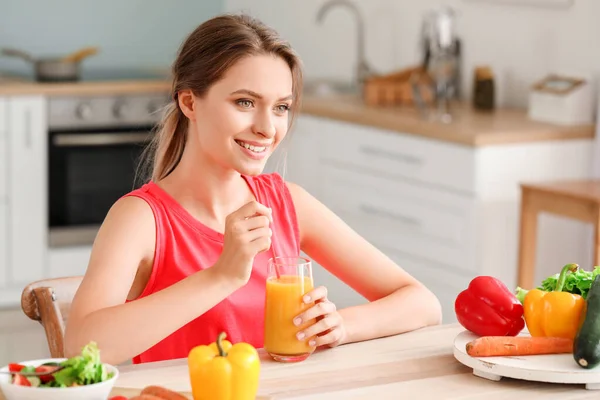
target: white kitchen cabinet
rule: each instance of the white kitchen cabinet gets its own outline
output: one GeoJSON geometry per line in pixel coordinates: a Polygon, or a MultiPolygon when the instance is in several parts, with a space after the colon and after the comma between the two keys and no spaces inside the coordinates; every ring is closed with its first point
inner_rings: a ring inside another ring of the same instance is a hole
{"type": "Polygon", "coordinates": [[[8,158],[8,232],[10,261],[9,276],[11,286],[19,286],[45,277],[46,262],[47,234],[48,229],[47,215],[47,106],[45,98],[41,96],[16,96],[9,99],[8,106],[9,121],[8,130],[9,147],[8,158]]]}
{"type": "MultiPolygon", "coordinates": [[[[288,156],[291,160],[310,160],[301,169],[297,161],[289,168],[294,168],[303,182],[314,187],[314,195],[366,239],[432,290],[441,301],[444,322],[455,322],[454,301],[458,293],[466,288],[471,279],[478,275],[494,275],[513,290],[516,283],[519,228],[520,182],[559,179],[585,179],[591,177],[592,139],[582,139],[496,145],[480,147],[461,145],[402,132],[393,132],[304,114],[300,117],[303,142],[301,146],[291,146],[288,156]]],[[[589,228],[577,222],[542,215],[540,223],[536,280],[555,273],[567,262],[576,262],[590,270],[591,248],[588,240],[589,228]]],[[[363,303],[363,299],[335,277],[317,267],[318,283],[327,286],[331,297],[346,306],[363,303]]]]}
{"type": "Polygon", "coordinates": [[[7,218],[7,192],[6,188],[7,182],[7,166],[8,162],[7,157],[7,131],[8,119],[7,115],[8,107],[8,101],[4,98],[0,98],[0,288],[4,287],[7,283],[8,269],[8,258],[7,241],[8,237],[7,232],[8,227],[7,218]]]}
{"type": "Polygon", "coordinates": [[[334,120],[324,119],[318,128],[322,143],[322,162],[345,167],[351,170],[363,171],[385,176],[393,176],[424,185],[440,187],[455,191],[473,193],[476,181],[475,158],[476,154],[471,148],[440,141],[436,141],[414,135],[408,135],[334,120]]]}
{"type": "Polygon", "coordinates": [[[318,143],[317,136],[321,134],[319,130],[320,126],[317,121],[311,118],[306,118],[301,115],[297,119],[295,129],[290,133],[291,141],[287,148],[287,158],[285,175],[285,179],[299,185],[314,196],[319,196],[320,184],[320,167],[319,163],[321,155],[321,147],[315,147],[315,143],[318,143]]]}
{"type": "Polygon", "coordinates": [[[8,231],[7,219],[8,213],[8,209],[5,203],[0,202],[0,292],[7,283],[9,255],[8,257],[8,231]]]}
{"type": "Polygon", "coordinates": [[[475,240],[475,200],[469,196],[418,185],[402,180],[325,165],[322,169],[322,175],[325,182],[322,198],[323,202],[344,219],[348,224],[369,241],[378,243],[391,249],[445,265],[453,271],[477,272],[478,267],[470,249],[475,240]]]}
{"type": "Polygon", "coordinates": [[[287,181],[293,182],[299,185],[313,195],[317,195],[317,191],[319,187],[319,169],[320,149],[313,146],[316,142],[315,138],[319,133],[320,125],[318,121],[311,118],[300,115],[295,122],[295,125],[278,147],[276,151],[269,160],[264,172],[266,173],[277,172],[287,181]]]}
{"type": "Polygon", "coordinates": [[[7,162],[8,164],[7,154],[8,110],[8,100],[5,98],[0,98],[0,204],[5,203],[7,195],[7,162]]]}
{"type": "Polygon", "coordinates": [[[53,278],[84,275],[88,266],[91,254],[92,246],[76,246],[70,247],[50,248],[48,252],[48,277],[53,278]]]}

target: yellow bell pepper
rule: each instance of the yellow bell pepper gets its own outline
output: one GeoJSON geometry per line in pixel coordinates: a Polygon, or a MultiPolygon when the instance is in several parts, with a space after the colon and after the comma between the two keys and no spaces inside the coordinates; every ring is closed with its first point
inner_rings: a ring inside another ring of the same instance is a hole
{"type": "Polygon", "coordinates": [[[188,355],[188,367],[193,396],[193,400],[254,400],[258,389],[260,370],[260,360],[257,350],[250,344],[241,342],[234,345],[225,339],[226,333],[220,333],[216,341],[208,345],[195,346],[188,355]]]}
{"type": "Polygon", "coordinates": [[[582,296],[575,294],[563,291],[568,272],[575,272],[580,267],[576,264],[568,264],[563,267],[557,281],[556,286],[554,290],[549,292],[538,289],[532,289],[525,296],[523,305],[524,309],[524,316],[527,327],[531,336],[556,337],[560,337],[574,339],[579,328],[584,319],[586,308],[586,303],[582,296]]]}

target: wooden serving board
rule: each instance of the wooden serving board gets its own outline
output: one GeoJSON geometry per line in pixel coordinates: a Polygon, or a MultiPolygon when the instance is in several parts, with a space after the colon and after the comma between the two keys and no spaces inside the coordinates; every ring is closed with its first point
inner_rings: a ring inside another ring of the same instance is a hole
{"type": "MultiPolygon", "coordinates": [[[[600,368],[587,370],[578,366],[571,354],[556,354],[510,357],[471,357],[466,352],[466,344],[479,336],[467,331],[463,331],[456,336],[454,342],[454,357],[463,364],[473,369],[473,374],[480,377],[494,381],[498,381],[503,377],[530,381],[569,384],[582,384],[589,390],[600,390],[600,368]]],[[[520,335],[529,335],[527,332],[520,335]]]]}

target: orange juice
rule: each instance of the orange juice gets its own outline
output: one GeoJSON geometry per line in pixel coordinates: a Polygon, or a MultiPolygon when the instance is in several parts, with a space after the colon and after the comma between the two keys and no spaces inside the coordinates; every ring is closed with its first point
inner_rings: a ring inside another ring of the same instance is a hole
{"type": "Polygon", "coordinates": [[[296,334],[314,323],[314,319],[307,321],[296,327],[293,322],[294,318],[304,311],[311,307],[314,303],[305,304],[302,299],[303,295],[313,289],[313,283],[311,277],[307,277],[291,275],[283,275],[279,278],[273,276],[269,277],[266,284],[264,348],[269,353],[276,358],[282,358],[282,362],[286,356],[306,358],[314,349],[307,344],[311,338],[297,339],[296,334]]]}

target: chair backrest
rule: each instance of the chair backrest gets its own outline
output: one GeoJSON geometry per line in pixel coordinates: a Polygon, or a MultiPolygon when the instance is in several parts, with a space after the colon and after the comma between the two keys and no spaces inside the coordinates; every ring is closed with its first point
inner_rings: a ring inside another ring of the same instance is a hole
{"type": "Polygon", "coordinates": [[[65,325],[68,318],[71,304],[77,290],[82,282],[83,276],[76,276],[72,277],[57,278],[37,281],[29,284],[23,289],[21,299],[21,306],[24,313],[31,319],[40,322],[45,331],[51,357],[56,358],[60,358],[64,357],[64,337],[65,325]]]}

